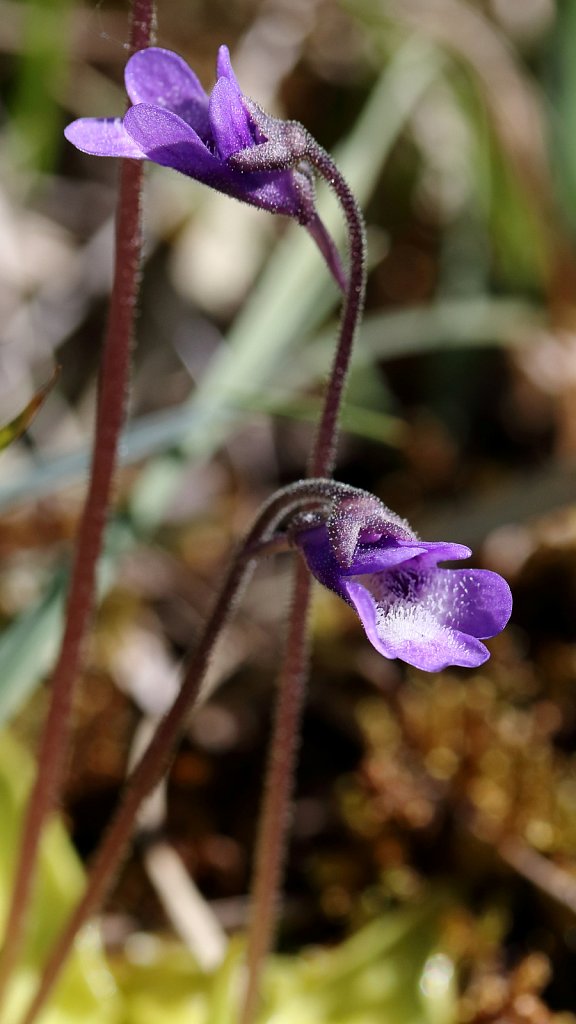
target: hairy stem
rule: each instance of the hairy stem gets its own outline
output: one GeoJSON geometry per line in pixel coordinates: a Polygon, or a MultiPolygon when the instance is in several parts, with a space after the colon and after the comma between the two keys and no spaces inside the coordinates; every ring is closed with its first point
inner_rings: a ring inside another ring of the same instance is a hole
{"type": "MultiPolygon", "coordinates": [[[[272,946],[276,927],[287,850],[298,746],[308,670],[309,652],[308,625],[311,588],[308,570],[300,559],[295,567],[291,616],[283,663],[277,685],[275,720],[269,755],[252,887],[252,910],[247,942],[247,979],[240,1024],[252,1024],[257,1010],[260,980],[265,960],[272,946]]],[[[366,278],[366,244],[363,218],[352,192],[331,158],[311,137],[307,136],[306,157],[334,190],[341,204],[348,227],[350,270],[341,316],[339,335],[325,396],[323,410],[308,465],[308,477],[331,477],[334,469],[339,417],[354,342],[363,308],[366,278]]]]}
{"type": "Polygon", "coordinates": [[[366,242],[364,221],[355,197],[330,155],[312,139],[307,150],[307,158],[334,191],[341,205],[347,223],[350,265],[349,276],[342,309],[338,339],[324,399],[323,408],[308,466],[308,477],[331,477],[334,471],[340,412],[355,339],[363,310],[366,281],[366,242]]]}
{"type": "MultiPolygon", "coordinates": [[[[39,843],[44,824],[57,802],[68,753],[72,702],[75,682],[82,667],[83,649],[93,610],[97,564],[109,505],[120,431],[123,424],[130,367],[130,354],[138,287],[141,240],[140,196],[142,169],[140,162],[123,160],[122,165],[117,215],[115,272],[110,310],[101,363],[93,454],[89,486],[78,534],[66,612],[65,630],[52,680],[50,704],[40,744],[37,775],[25,814],[0,963],[0,1002],[21,951],[37,864],[39,843]]],[[[130,46],[132,52],[149,44],[154,18],[154,0],[133,0],[130,46]]]]}
{"type": "Polygon", "coordinates": [[[280,122],[266,114],[254,101],[244,97],[244,103],[250,115],[263,134],[265,141],[232,154],[227,158],[230,165],[240,171],[265,172],[298,168],[303,162],[312,166],[334,192],[342,208],[347,225],[350,269],[347,281],[341,268],[334,244],[315,214],[307,224],[308,229],[315,238],[320,232],[319,246],[330,270],[345,294],[335,354],[325,394],[324,406],[308,466],[309,476],[328,477],[333,475],[340,410],[354,342],[364,303],[366,279],[366,241],[363,217],[352,191],[331,157],[302,125],[295,121],[280,122]]]}
{"type": "Polygon", "coordinates": [[[261,544],[266,552],[265,543],[283,517],[308,505],[320,505],[334,493],[343,489],[341,485],[332,485],[316,480],[307,480],[291,485],[275,494],[264,506],[233,562],[187,670],[176,700],[158,726],[144,754],[128,778],[121,803],[112,820],[92,863],[84,894],[74,909],[53,947],[34,998],[20,1024],[31,1024],[45,1005],[67,959],[78,931],[106,898],[126,854],[134,827],[135,819],[143,800],[156,786],[169,766],[176,745],[186,727],[189,714],[200,696],[202,680],[215,645],[238,600],[256,561],[261,544]]]}
{"type": "Polygon", "coordinates": [[[298,559],[295,568],[292,611],[284,661],[280,673],[272,734],[257,848],[252,894],[253,906],[248,942],[247,961],[247,978],[241,1020],[241,1024],[249,1024],[253,1019],[257,1008],[261,976],[265,960],[271,946],[277,914],[287,848],[286,838],[290,826],[293,784],[297,761],[301,717],[308,671],[308,635],[307,626],[311,580],[308,569],[302,560],[298,559]]]}

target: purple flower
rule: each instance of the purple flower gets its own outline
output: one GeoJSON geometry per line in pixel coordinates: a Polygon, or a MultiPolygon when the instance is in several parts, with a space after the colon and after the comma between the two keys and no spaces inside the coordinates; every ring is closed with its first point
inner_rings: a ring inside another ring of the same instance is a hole
{"type": "Polygon", "coordinates": [[[489,657],[489,652],[481,640],[495,635],[503,629],[511,615],[512,597],[506,580],[489,570],[441,568],[438,563],[466,558],[471,555],[470,549],[460,544],[420,541],[407,524],[375,499],[367,496],[342,500],[327,521],[303,522],[294,534],[294,542],[302,552],[312,573],[320,582],[340,596],[357,611],[369,640],[380,653],[389,658],[399,658],[416,667],[428,671],[438,671],[450,665],[477,667],[489,657]]]}
{"type": "MultiPolygon", "coordinates": [[[[65,128],[65,137],[80,150],[93,155],[145,159],[174,169],[230,196],[268,211],[292,216],[307,228],[319,246],[340,286],[344,286],[344,277],[331,239],[316,213],[314,184],[310,168],[302,163],[293,169],[245,172],[229,165],[229,157],[268,141],[248,108],[232,68],[227,46],[220,46],[217,62],[217,81],[209,97],[194,73],[178,54],[161,48],[150,48],[137,52],[129,59],[125,71],[126,89],[132,104],[123,118],[80,118],[65,128]]],[[[270,127],[286,124],[269,117],[270,127]]]]}

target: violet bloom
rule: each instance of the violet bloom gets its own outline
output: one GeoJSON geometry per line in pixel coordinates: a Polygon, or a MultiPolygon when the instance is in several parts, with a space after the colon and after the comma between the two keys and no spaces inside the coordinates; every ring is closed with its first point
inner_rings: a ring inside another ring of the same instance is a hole
{"type": "Polygon", "coordinates": [[[420,541],[406,523],[370,496],[342,500],[327,521],[303,521],[294,534],[294,542],[302,552],[312,573],[320,582],[340,596],[357,611],[369,640],[380,653],[389,658],[399,658],[416,667],[428,671],[437,671],[451,665],[476,668],[490,656],[481,640],[495,635],[503,629],[511,614],[512,599],[508,583],[497,574],[488,570],[441,568],[438,563],[466,558],[471,555],[470,549],[460,544],[420,541]]]}
{"type": "MultiPolygon", "coordinates": [[[[126,89],[132,105],[123,118],[80,118],[65,128],[65,137],[80,150],[92,155],[144,159],[172,168],[227,195],[265,210],[290,216],[306,227],[317,243],[340,287],[344,287],[345,281],[335,246],[315,211],[315,192],[311,169],[304,163],[287,170],[245,172],[230,165],[229,157],[268,141],[248,108],[232,68],[228,48],[221,45],[217,60],[217,81],[209,97],[196,75],[179,55],[166,49],[152,47],[135,53],[128,61],[125,71],[126,89]]],[[[271,129],[287,123],[268,118],[271,129]]]]}

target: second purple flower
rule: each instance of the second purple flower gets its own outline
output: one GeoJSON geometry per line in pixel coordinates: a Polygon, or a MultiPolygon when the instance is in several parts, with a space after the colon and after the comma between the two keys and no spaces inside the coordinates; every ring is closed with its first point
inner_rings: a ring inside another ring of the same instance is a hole
{"type": "Polygon", "coordinates": [[[326,521],[311,521],[309,527],[303,523],[294,531],[294,542],[303,554],[313,575],[356,609],[369,640],[380,653],[389,658],[398,658],[425,671],[438,671],[448,666],[478,667],[490,656],[482,640],[494,636],[504,628],[511,614],[512,600],[508,583],[496,573],[488,570],[443,568],[440,563],[467,558],[472,553],[468,547],[454,543],[421,541],[405,522],[369,495],[340,501],[326,521]]]}

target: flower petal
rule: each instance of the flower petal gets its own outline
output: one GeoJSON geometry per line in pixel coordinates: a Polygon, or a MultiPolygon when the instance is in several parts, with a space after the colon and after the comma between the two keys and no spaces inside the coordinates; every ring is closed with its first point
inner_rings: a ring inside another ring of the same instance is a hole
{"type": "Polygon", "coordinates": [[[382,541],[372,546],[360,546],[350,567],[344,570],[335,555],[333,545],[325,526],[321,525],[298,533],[296,542],[304,554],[310,570],[320,583],[346,598],[347,575],[373,577],[379,578],[378,574],[395,566],[400,565],[425,551],[425,545],[416,540],[399,542],[394,538],[384,545],[382,541]]]}
{"type": "Polygon", "coordinates": [[[253,147],[255,143],[252,131],[250,118],[242,103],[240,91],[235,88],[227,78],[220,76],[211,94],[209,104],[209,116],[212,133],[219,155],[225,160],[232,154],[240,150],[253,147]]]}
{"type": "Polygon", "coordinates": [[[169,166],[201,181],[211,182],[213,178],[217,178],[221,167],[220,161],[212,155],[193,128],[174,113],[152,105],[142,103],[131,107],[125,115],[124,122],[126,130],[134,141],[144,152],[148,159],[165,166],[169,166]]]}
{"type": "Polygon", "coordinates": [[[196,75],[179,55],[169,50],[152,47],[138,52],[131,57],[126,66],[125,73],[126,90],[133,104],[143,103],[164,108],[178,115],[198,132],[201,138],[209,139],[208,97],[196,75]]]}
{"type": "Polygon", "coordinates": [[[409,564],[414,560],[415,564],[419,564],[420,559],[426,559],[428,555],[428,545],[424,542],[420,542],[417,538],[404,540],[392,537],[388,539],[383,539],[371,545],[359,545],[352,562],[346,570],[341,569],[342,574],[348,576],[361,576],[365,574],[375,574],[405,563],[409,564]]]}
{"type": "Polygon", "coordinates": [[[499,575],[488,570],[452,569],[438,569],[429,575],[428,581],[424,584],[421,599],[423,606],[433,611],[442,624],[480,638],[492,637],[501,631],[509,620],[512,608],[512,596],[507,582],[499,575]]]}
{"type": "Polygon", "coordinates": [[[261,208],[280,213],[294,214],[296,203],[284,176],[245,174],[235,171],[208,150],[193,128],[172,112],[147,104],[137,104],[128,110],[124,120],[126,130],[148,159],[161,165],[171,167],[228,195],[261,208]]]}
{"type": "Polygon", "coordinates": [[[427,671],[439,671],[449,666],[478,667],[490,656],[487,648],[476,638],[439,623],[432,613],[420,603],[399,601],[385,609],[380,606],[369,591],[360,582],[346,581],[344,586],[350,601],[357,611],[369,640],[380,653],[389,658],[400,658],[415,667],[427,671]]]}
{"type": "Polygon", "coordinates": [[[125,129],[122,118],[81,118],[68,125],[64,130],[65,138],[81,151],[92,155],[144,159],[146,155],[125,129]]]}
{"type": "Polygon", "coordinates": [[[228,80],[235,89],[240,96],[241,90],[237,78],[232,68],[229,50],[227,46],[221,45],[219,48],[217,58],[217,79],[224,78],[228,80]]]}
{"type": "Polygon", "coordinates": [[[426,550],[419,558],[419,566],[435,566],[440,562],[453,561],[468,558],[472,555],[472,550],[468,547],[461,544],[449,542],[422,542],[422,547],[426,550]]]}

